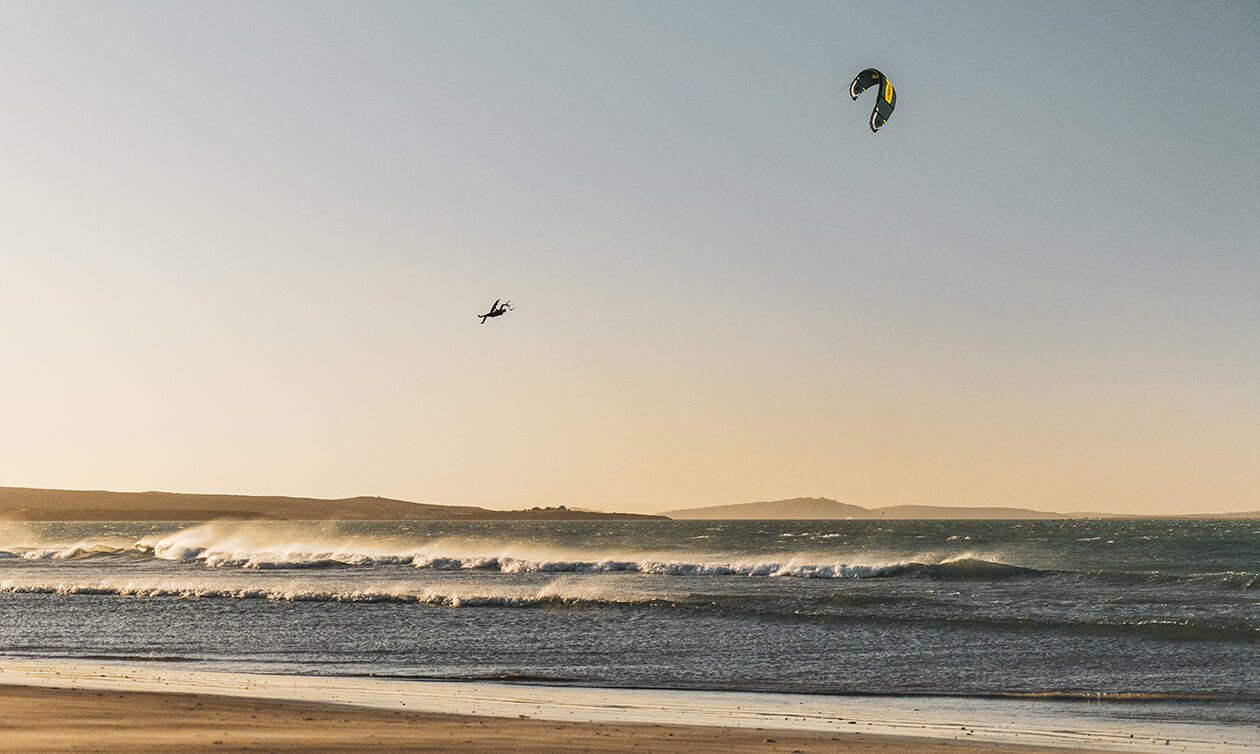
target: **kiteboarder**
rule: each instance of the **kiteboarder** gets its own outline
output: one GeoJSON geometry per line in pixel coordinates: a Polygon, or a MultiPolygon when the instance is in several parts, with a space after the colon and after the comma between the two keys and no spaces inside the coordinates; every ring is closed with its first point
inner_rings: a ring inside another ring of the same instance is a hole
{"type": "Polygon", "coordinates": [[[481,318],[481,324],[484,324],[487,318],[500,316],[513,309],[511,301],[503,301],[501,304],[499,299],[496,299],[489,312],[478,316],[481,318]]]}

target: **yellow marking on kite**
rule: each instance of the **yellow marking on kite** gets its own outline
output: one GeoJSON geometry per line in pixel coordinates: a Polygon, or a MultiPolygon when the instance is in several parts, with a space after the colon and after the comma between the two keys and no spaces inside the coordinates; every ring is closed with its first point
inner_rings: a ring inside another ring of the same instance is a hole
{"type": "Polygon", "coordinates": [[[892,104],[893,93],[893,89],[892,85],[885,80],[884,85],[884,99],[890,104],[892,104]]]}

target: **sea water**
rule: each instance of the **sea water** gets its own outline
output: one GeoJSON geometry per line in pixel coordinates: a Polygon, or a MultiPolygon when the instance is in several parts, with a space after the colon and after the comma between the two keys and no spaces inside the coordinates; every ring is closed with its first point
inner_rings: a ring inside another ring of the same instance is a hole
{"type": "Polygon", "coordinates": [[[611,687],[1061,700],[1109,706],[1132,718],[1216,721],[1227,727],[1260,723],[1260,520],[1175,520],[1033,521],[757,521],[0,523],[0,657],[173,664],[206,670],[423,679],[489,680],[611,687]]]}

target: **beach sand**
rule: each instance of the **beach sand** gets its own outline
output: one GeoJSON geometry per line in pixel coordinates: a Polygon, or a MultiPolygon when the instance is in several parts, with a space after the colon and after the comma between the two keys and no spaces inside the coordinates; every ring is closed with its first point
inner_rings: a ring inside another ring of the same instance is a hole
{"type": "Polygon", "coordinates": [[[868,753],[977,752],[1020,754],[1066,751],[1058,748],[918,739],[905,737],[683,725],[571,722],[393,711],[319,703],[291,702],[196,694],[48,688],[0,685],[0,752],[268,751],[337,752],[369,749],[408,752],[704,752],[839,752],[868,753]]]}
{"type": "Polygon", "coordinates": [[[974,752],[1156,751],[1213,753],[1260,751],[1260,739],[1237,727],[1226,730],[1210,724],[1149,723],[1098,716],[1082,706],[985,700],[773,694],[742,692],[593,688],[481,682],[246,673],[202,670],[159,663],[106,663],[0,658],[0,751],[291,751],[604,752],[974,752]]]}

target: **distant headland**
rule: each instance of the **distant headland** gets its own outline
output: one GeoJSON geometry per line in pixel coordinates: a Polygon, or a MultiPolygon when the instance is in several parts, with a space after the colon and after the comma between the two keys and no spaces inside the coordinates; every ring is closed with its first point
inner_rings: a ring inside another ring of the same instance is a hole
{"type": "MultiPolygon", "coordinates": [[[[856,505],[843,503],[827,498],[812,497],[670,510],[663,514],[673,519],[746,520],[751,519],[822,520],[846,519],[869,520],[1049,520],[1108,518],[1140,518],[1130,515],[1085,512],[1061,513],[1010,507],[955,507],[920,505],[902,505],[870,509],[856,505]]],[[[1202,518],[1225,519],[1260,518],[1260,511],[1239,513],[1213,514],[1199,514],[1183,516],[1145,516],[1141,518],[1202,518]]]]}
{"type": "Polygon", "coordinates": [[[826,498],[812,497],[669,510],[659,514],[607,512],[561,506],[510,510],[431,504],[368,496],[337,499],[159,492],[127,492],[0,487],[0,521],[200,521],[225,519],[291,521],[306,520],[345,521],[399,520],[410,521],[573,520],[741,520],[764,519],[795,520],[1050,520],[1116,518],[1165,518],[1260,519],[1260,511],[1172,516],[1136,516],[1102,513],[1061,513],[1010,507],[962,507],[903,505],[871,509],[826,498]]]}
{"type": "Polygon", "coordinates": [[[573,509],[562,506],[503,511],[470,506],[452,506],[410,502],[378,497],[359,497],[336,499],[157,492],[123,492],[0,487],[0,520],[21,521],[193,521],[223,519],[272,520],[395,520],[422,521],[506,520],[666,519],[663,515],[616,513],[573,509]]]}

